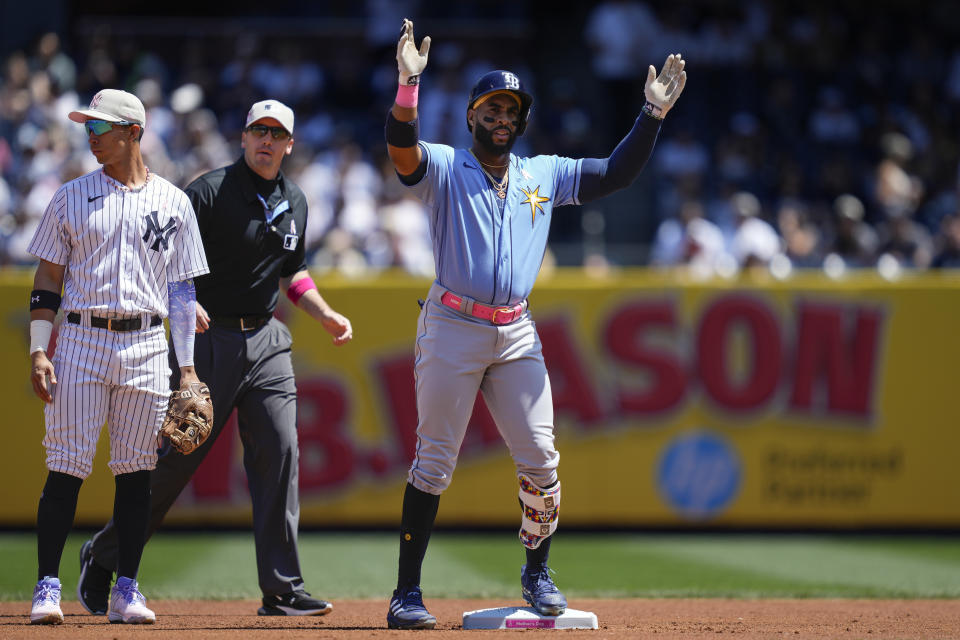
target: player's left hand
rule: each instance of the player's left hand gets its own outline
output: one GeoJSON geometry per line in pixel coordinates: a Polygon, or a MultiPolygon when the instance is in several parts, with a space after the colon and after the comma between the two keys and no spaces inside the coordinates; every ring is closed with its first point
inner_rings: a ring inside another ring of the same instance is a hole
{"type": "Polygon", "coordinates": [[[653,65],[649,66],[644,92],[646,100],[660,110],[658,117],[664,117],[674,105],[682,92],[686,82],[685,62],[679,52],[668,56],[659,75],[653,65]]]}
{"type": "Polygon", "coordinates": [[[331,310],[320,318],[320,322],[323,327],[333,338],[334,345],[339,346],[344,345],[352,339],[353,335],[352,326],[348,318],[334,311],[331,310]]]}

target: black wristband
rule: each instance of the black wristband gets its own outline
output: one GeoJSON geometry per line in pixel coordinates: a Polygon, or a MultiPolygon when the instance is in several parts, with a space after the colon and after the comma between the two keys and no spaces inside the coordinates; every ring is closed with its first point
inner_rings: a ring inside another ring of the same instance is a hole
{"type": "Polygon", "coordinates": [[[32,290],[30,298],[30,310],[39,309],[50,309],[56,314],[59,309],[62,299],[60,294],[45,290],[32,290]]]}
{"type": "Polygon", "coordinates": [[[664,116],[664,113],[662,108],[648,101],[642,109],[642,113],[646,114],[658,120],[662,120],[664,116]]]}
{"type": "Polygon", "coordinates": [[[394,118],[391,109],[388,113],[385,128],[385,136],[387,143],[395,147],[404,148],[415,147],[419,139],[419,128],[418,119],[408,122],[401,122],[394,118]]]}

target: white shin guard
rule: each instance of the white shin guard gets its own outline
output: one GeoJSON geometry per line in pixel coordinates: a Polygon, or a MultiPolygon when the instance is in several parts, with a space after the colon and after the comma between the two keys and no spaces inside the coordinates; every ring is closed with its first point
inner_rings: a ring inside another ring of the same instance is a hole
{"type": "Polygon", "coordinates": [[[559,507],[561,496],[561,486],[559,481],[548,489],[541,488],[525,475],[520,473],[519,478],[520,487],[519,494],[523,512],[519,537],[522,544],[529,549],[537,549],[544,540],[555,532],[558,523],[559,507]]]}

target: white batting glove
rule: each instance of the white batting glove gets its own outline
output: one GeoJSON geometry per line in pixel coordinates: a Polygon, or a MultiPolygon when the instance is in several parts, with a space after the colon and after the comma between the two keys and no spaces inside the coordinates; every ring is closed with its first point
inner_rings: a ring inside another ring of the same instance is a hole
{"type": "Polygon", "coordinates": [[[400,85],[419,85],[419,78],[426,65],[431,40],[429,36],[423,38],[419,51],[415,44],[413,30],[413,22],[408,19],[404,19],[402,33],[398,43],[397,52],[397,57],[400,85]]]}
{"type": "Polygon", "coordinates": [[[654,65],[649,66],[644,92],[647,103],[644,110],[658,118],[663,118],[674,105],[684,88],[686,81],[685,62],[680,53],[668,55],[662,70],[658,77],[654,65]]]}

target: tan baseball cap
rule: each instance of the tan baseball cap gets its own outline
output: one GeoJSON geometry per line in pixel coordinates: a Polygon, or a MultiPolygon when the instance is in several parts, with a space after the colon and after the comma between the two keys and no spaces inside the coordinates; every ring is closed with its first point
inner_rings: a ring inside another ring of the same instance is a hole
{"type": "Polygon", "coordinates": [[[110,122],[129,122],[145,126],[145,110],[142,102],[135,95],[121,90],[111,89],[103,89],[92,98],[88,109],[72,111],[68,117],[75,122],[84,122],[88,120],[104,120],[110,122]]]}
{"type": "Polygon", "coordinates": [[[294,125],[294,113],[287,105],[275,100],[266,100],[254,103],[248,112],[246,120],[245,129],[257,121],[264,118],[275,118],[292,136],[294,125]]]}

